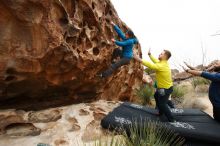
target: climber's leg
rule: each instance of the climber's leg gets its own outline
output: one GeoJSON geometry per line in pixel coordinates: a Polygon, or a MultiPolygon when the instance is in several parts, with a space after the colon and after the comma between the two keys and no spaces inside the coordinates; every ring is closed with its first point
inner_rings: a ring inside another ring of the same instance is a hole
{"type": "Polygon", "coordinates": [[[111,65],[112,66],[101,74],[101,77],[105,77],[104,78],[109,76],[116,70],[120,67],[124,65],[129,64],[129,63],[131,59],[129,58],[123,58],[121,59],[117,62],[111,65]]]}
{"type": "Polygon", "coordinates": [[[112,59],[112,63],[113,65],[116,61],[114,60],[118,58],[118,57],[122,58],[122,50],[118,48],[117,48],[113,51],[112,59]]]}

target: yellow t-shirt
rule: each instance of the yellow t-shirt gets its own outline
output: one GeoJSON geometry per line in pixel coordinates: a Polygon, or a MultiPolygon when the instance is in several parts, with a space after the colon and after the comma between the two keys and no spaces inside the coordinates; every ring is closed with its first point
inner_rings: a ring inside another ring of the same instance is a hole
{"type": "Polygon", "coordinates": [[[158,88],[162,88],[169,89],[172,85],[173,87],[173,84],[171,72],[170,65],[169,67],[168,61],[162,60],[164,61],[160,61],[152,56],[153,55],[150,55],[150,59],[151,59],[153,63],[147,61],[143,59],[142,60],[143,65],[151,69],[156,71],[156,76],[157,86],[158,88]]]}

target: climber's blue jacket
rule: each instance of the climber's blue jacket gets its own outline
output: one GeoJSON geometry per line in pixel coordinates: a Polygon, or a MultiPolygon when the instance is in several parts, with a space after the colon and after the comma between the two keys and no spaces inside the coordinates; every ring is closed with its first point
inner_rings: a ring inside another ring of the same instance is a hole
{"type": "Polygon", "coordinates": [[[137,42],[137,39],[135,38],[129,38],[127,39],[125,35],[121,29],[116,25],[114,25],[114,28],[118,35],[122,40],[123,41],[115,41],[115,44],[122,47],[122,53],[123,57],[130,58],[134,57],[133,56],[133,48],[134,44],[138,43],[137,42]]]}
{"type": "Polygon", "coordinates": [[[207,79],[211,80],[211,84],[209,88],[209,98],[214,107],[220,108],[220,73],[216,73],[202,72],[201,76],[207,79]]]}

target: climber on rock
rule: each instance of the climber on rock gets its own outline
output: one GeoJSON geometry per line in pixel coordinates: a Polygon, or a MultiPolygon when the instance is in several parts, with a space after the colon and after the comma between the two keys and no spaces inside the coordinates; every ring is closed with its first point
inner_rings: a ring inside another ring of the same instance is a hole
{"type": "Polygon", "coordinates": [[[99,76],[103,78],[109,77],[112,73],[120,67],[124,65],[128,65],[133,57],[133,46],[138,42],[133,32],[129,30],[125,33],[123,33],[121,29],[116,25],[112,22],[111,23],[114,27],[114,28],[118,35],[122,40],[123,41],[117,41],[119,40],[112,39],[112,42],[116,44],[117,46],[122,47],[122,49],[116,48],[113,53],[112,58],[112,60],[114,60],[119,57],[120,57],[120,60],[113,63],[106,71],[102,72],[99,76]]]}
{"type": "Polygon", "coordinates": [[[173,83],[172,79],[171,70],[168,61],[171,56],[171,53],[167,50],[165,50],[160,54],[158,59],[152,56],[150,50],[149,50],[148,54],[152,62],[152,63],[140,58],[137,54],[136,56],[135,54],[134,59],[140,62],[145,66],[151,69],[156,71],[156,80],[157,84],[156,91],[154,95],[156,103],[157,108],[158,106],[159,111],[159,115],[163,115],[164,114],[167,118],[169,122],[173,122],[175,121],[173,116],[172,115],[169,107],[168,106],[169,97],[173,91],[173,83]]]}

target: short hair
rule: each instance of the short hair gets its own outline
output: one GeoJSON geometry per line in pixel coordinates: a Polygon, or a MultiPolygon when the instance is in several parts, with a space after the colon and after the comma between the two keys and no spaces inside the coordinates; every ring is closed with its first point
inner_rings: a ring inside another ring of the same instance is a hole
{"type": "Polygon", "coordinates": [[[172,56],[170,51],[166,50],[164,50],[165,53],[167,57],[167,60],[172,56]]]}
{"type": "Polygon", "coordinates": [[[125,33],[128,34],[130,38],[135,38],[135,36],[133,32],[134,31],[129,30],[125,33]]]}

